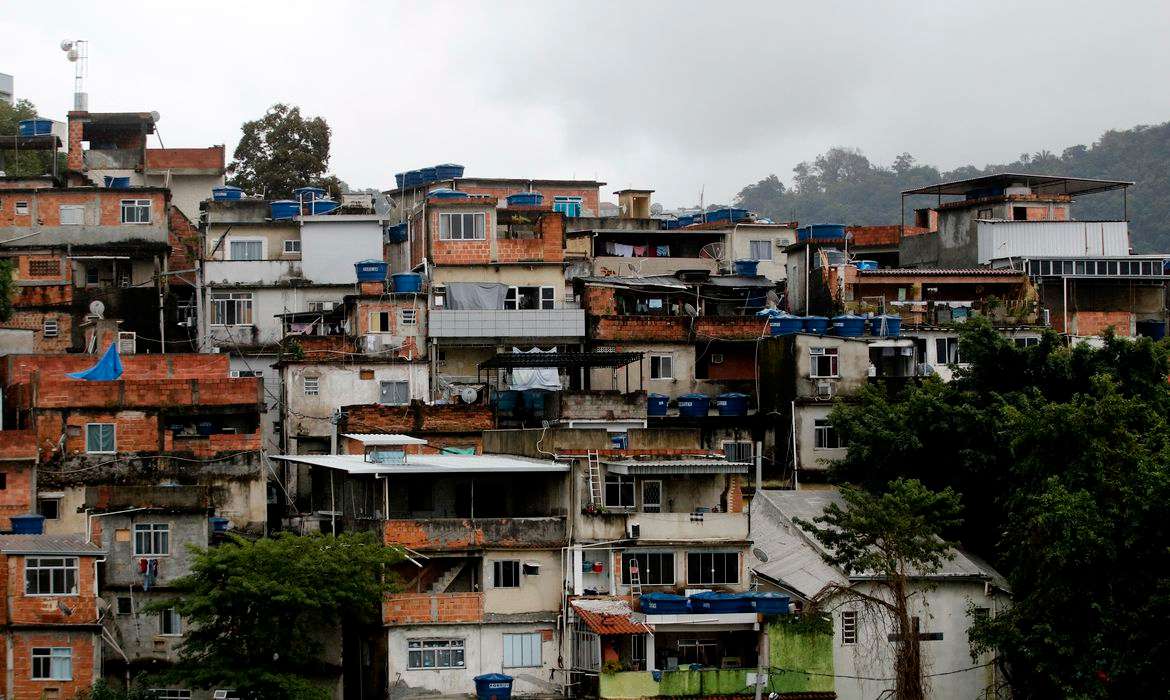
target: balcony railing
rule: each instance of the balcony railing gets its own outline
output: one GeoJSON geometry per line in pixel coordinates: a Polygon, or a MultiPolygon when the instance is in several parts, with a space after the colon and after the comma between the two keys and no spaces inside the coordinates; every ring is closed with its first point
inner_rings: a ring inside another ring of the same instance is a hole
{"type": "Polygon", "coordinates": [[[548,309],[540,310],[430,310],[430,337],[449,338],[538,337],[582,337],[585,333],[585,311],[578,309],[548,309]]]}

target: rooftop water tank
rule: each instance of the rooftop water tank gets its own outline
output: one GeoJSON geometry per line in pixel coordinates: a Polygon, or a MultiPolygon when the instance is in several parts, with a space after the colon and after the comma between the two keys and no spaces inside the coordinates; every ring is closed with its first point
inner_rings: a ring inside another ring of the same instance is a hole
{"type": "Polygon", "coordinates": [[[901,318],[896,315],[887,315],[874,316],[871,320],[871,334],[875,336],[881,336],[898,337],[900,333],[901,318]]]}
{"type": "Polygon", "coordinates": [[[665,395],[654,393],[647,394],[647,416],[659,417],[667,415],[667,411],[669,402],[669,397],[665,395]]]}
{"type": "Polygon", "coordinates": [[[374,259],[367,259],[355,263],[355,270],[358,281],[385,281],[388,265],[386,262],[374,259]]]}
{"type": "Polygon", "coordinates": [[[393,288],[396,293],[416,293],[421,291],[422,285],[422,275],[415,273],[398,273],[391,276],[393,283],[393,288]]]}
{"type": "Polygon", "coordinates": [[[639,600],[639,606],[642,612],[648,614],[684,614],[688,612],[688,597],[662,592],[643,593],[639,600]]]}
{"type": "Polygon", "coordinates": [[[405,242],[408,238],[407,223],[401,223],[388,227],[388,237],[390,242],[405,242]]]}
{"type": "Polygon", "coordinates": [[[469,197],[468,193],[449,188],[437,188],[430,190],[427,194],[427,198],[450,199],[459,199],[469,197]]]}
{"type": "Polygon", "coordinates": [[[543,199],[543,194],[534,192],[522,192],[512,194],[507,196],[507,203],[509,207],[524,207],[541,206],[543,199]]]}
{"type": "Polygon", "coordinates": [[[871,260],[858,260],[856,263],[857,270],[861,270],[870,271],[879,269],[879,263],[871,260]]]}
{"type": "Polygon", "coordinates": [[[130,188],[130,177],[126,176],[115,177],[113,176],[104,176],[104,183],[106,188],[121,189],[130,188]]]}
{"type": "Polygon", "coordinates": [[[51,134],[52,128],[52,121],[48,119],[35,118],[18,121],[18,136],[29,136],[46,135],[51,134]]]}
{"type": "Polygon", "coordinates": [[[864,335],[865,331],[865,318],[860,316],[849,314],[833,317],[832,322],[833,333],[838,336],[843,337],[860,337],[864,335]]]}
{"type": "Polygon", "coordinates": [[[719,394],[716,399],[716,405],[719,415],[724,416],[747,416],[748,404],[750,396],[746,394],[734,392],[719,394]]]}
{"type": "Polygon", "coordinates": [[[270,203],[271,218],[275,220],[283,220],[292,219],[300,213],[300,202],[295,200],[278,200],[270,203]]]}
{"type": "Polygon", "coordinates": [[[213,200],[218,201],[238,200],[242,198],[244,192],[241,188],[230,186],[216,187],[212,189],[213,200]]]}
{"type": "Polygon", "coordinates": [[[303,212],[307,215],[322,215],[334,213],[339,208],[340,204],[330,199],[312,199],[310,200],[303,200],[303,212]]]}
{"type": "Polygon", "coordinates": [[[782,312],[773,316],[769,323],[772,336],[793,334],[803,330],[803,317],[782,312]]]}
{"type": "Polygon", "coordinates": [[[435,166],[436,179],[443,180],[463,177],[464,171],[464,166],[459,164],[448,163],[435,166]]]}
{"type": "Polygon", "coordinates": [[[677,402],[679,410],[679,415],[685,417],[704,417],[708,415],[709,411],[710,400],[707,395],[699,394],[688,394],[679,397],[677,402]]]}
{"type": "Polygon", "coordinates": [[[433,182],[438,179],[437,176],[437,171],[435,167],[424,167],[419,170],[420,173],[421,183],[426,183],[433,182]]]}
{"type": "Polygon", "coordinates": [[[845,237],[845,224],[811,224],[806,226],[798,228],[797,233],[798,240],[805,241],[812,239],[821,240],[843,240],[845,237]]]}
{"type": "Polygon", "coordinates": [[[751,259],[742,259],[734,261],[734,270],[736,275],[753,276],[757,276],[757,268],[759,261],[751,259]]]}
{"type": "Polygon", "coordinates": [[[397,173],[394,175],[397,189],[402,189],[405,183],[405,179],[406,173],[402,172],[403,173],[397,173]]]}
{"type": "Polygon", "coordinates": [[[44,530],[44,516],[37,514],[23,514],[12,516],[10,520],[13,534],[32,534],[36,535],[43,534],[44,530]]]}
{"type": "Polygon", "coordinates": [[[422,172],[419,170],[412,170],[406,172],[404,175],[404,187],[411,187],[416,186],[423,183],[422,176],[422,172]]]}
{"type": "Polygon", "coordinates": [[[301,199],[324,198],[328,192],[323,188],[312,186],[303,186],[305,187],[294,188],[293,193],[294,197],[301,199]]]}
{"type": "Polygon", "coordinates": [[[827,332],[829,321],[827,317],[821,316],[811,315],[803,318],[802,329],[805,332],[823,335],[827,332]]]}

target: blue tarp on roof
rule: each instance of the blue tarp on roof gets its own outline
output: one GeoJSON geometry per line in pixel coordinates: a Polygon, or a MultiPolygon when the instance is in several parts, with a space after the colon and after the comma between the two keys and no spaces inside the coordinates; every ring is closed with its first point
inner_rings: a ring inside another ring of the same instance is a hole
{"type": "Polygon", "coordinates": [[[69,377],[93,381],[110,381],[117,380],[123,375],[123,368],[115,343],[112,343],[99,361],[91,368],[82,372],[66,373],[69,377]]]}

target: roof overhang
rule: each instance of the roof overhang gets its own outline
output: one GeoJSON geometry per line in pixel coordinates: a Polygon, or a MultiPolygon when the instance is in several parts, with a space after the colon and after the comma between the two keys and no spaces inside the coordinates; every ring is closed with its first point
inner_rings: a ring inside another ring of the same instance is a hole
{"type": "Polygon", "coordinates": [[[343,434],[342,437],[358,441],[365,446],[422,445],[428,444],[426,440],[401,434],[343,434]]]}
{"type": "Polygon", "coordinates": [[[1027,185],[1036,195],[1071,195],[1096,193],[1133,186],[1134,182],[1083,178],[1076,178],[1017,173],[1001,173],[981,177],[940,183],[910,190],[903,191],[902,195],[934,195],[963,196],[972,191],[986,188],[1009,187],[1017,183],[1027,185]]]}
{"type": "Polygon", "coordinates": [[[405,464],[386,464],[366,461],[362,455],[277,455],[270,458],[290,462],[339,470],[355,476],[366,475],[379,476],[421,474],[563,473],[569,471],[570,465],[566,463],[518,458],[500,455],[463,455],[440,454],[436,455],[409,455],[405,464]]]}
{"type": "Polygon", "coordinates": [[[640,352],[556,352],[552,353],[501,353],[479,364],[478,369],[535,368],[543,368],[550,367],[576,369],[585,368],[609,368],[622,367],[642,360],[644,353],[640,352]]]}
{"type": "Polygon", "coordinates": [[[677,460],[652,462],[648,461],[603,461],[609,471],[616,474],[629,475],[691,475],[714,474],[747,474],[752,466],[751,462],[732,462],[724,460],[677,460]]]}

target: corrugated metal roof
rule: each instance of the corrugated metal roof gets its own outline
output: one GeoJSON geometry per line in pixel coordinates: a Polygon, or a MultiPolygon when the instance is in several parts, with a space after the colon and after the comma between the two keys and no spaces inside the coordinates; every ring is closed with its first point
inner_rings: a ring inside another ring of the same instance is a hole
{"type": "Polygon", "coordinates": [[[709,278],[703,284],[719,287],[744,288],[771,288],[776,286],[776,283],[763,276],[729,275],[717,275],[709,278]]]}
{"type": "Polygon", "coordinates": [[[663,276],[640,277],[598,276],[583,276],[576,279],[586,284],[602,285],[622,287],[656,287],[672,289],[687,290],[688,286],[675,277],[663,275],[663,276]]]}
{"type": "Polygon", "coordinates": [[[356,475],[488,473],[520,473],[565,472],[569,471],[569,464],[501,455],[479,455],[430,454],[424,455],[407,455],[405,464],[389,464],[368,462],[362,455],[277,455],[270,458],[286,461],[341,470],[356,475]]]}
{"type": "Polygon", "coordinates": [[[653,633],[654,627],[647,623],[645,614],[631,610],[628,600],[618,598],[592,598],[588,599],[575,599],[571,603],[577,615],[597,634],[638,634],[653,633]]]}
{"type": "Polygon", "coordinates": [[[963,195],[974,190],[989,188],[1006,188],[1018,183],[1029,186],[1035,194],[1084,194],[1100,192],[1131,186],[1134,182],[1015,173],[999,173],[990,175],[967,179],[939,183],[915,189],[902,191],[902,195],[963,195]]]}
{"type": "Polygon", "coordinates": [[[603,461],[607,468],[615,473],[628,475],[649,474],[747,474],[752,464],[748,462],[732,462],[725,460],[681,460],[649,461],[603,461]]]}
{"type": "Polygon", "coordinates": [[[96,555],[101,554],[105,551],[102,547],[86,541],[82,536],[72,535],[59,535],[12,534],[8,535],[0,535],[0,552],[7,554],[59,554],[82,555],[96,555]]]}
{"type": "Polygon", "coordinates": [[[974,268],[883,268],[875,270],[857,270],[858,277],[883,276],[975,276],[1006,277],[1025,277],[1025,272],[1008,269],[974,268]]]}

